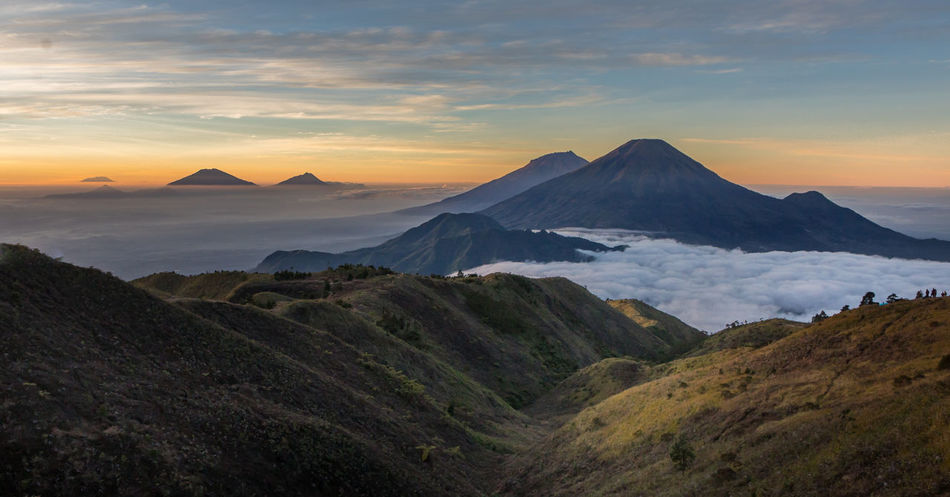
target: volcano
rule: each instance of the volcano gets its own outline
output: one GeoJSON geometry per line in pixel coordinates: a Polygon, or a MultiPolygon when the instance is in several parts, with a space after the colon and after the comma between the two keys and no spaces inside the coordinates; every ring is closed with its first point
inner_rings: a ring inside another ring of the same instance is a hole
{"type": "Polygon", "coordinates": [[[763,195],[726,180],[661,139],[636,139],[628,142],[586,166],[543,183],[481,211],[509,228],[546,229],[569,227],[626,229],[644,232],[650,236],[675,239],[683,242],[756,252],[776,250],[785,251],[810,250],[847,252],[905,258],[917,258],[950,261],[950,241],[916,239],[878,225],[849,209],[837,205],[818,192],[792,194],[783,199],[763,195]]]}
{"type": "Polygon", "coordinates": [[[215,168],[209,169],[202,169],[190,175],[170,183],[171,186],[255,186],[254,183],[241,179],[215,168]]]}

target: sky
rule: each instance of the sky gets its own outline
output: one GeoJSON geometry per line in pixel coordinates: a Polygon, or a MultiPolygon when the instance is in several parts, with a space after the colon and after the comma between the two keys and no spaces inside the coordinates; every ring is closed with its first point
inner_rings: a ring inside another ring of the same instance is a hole
{"type": "Polygon", "coordinates": [[[644,1],[632,0],[516,2],[490,0],[442,1],[167,0],[159,2],[6,0],[0,4],[0,184],[70,184],[91,176],[110,176],[120,185],[164,184],[203,167],[217,167],[248,180],[267,185],[308,170],[327,180],[370,182],[479,182],[497,177],[547,152],[572,150],[591,161],[632,138],[661,137],[729,180],[743,184],[950,186],[950,3],[945,0],[696,0],[644,1]]]}

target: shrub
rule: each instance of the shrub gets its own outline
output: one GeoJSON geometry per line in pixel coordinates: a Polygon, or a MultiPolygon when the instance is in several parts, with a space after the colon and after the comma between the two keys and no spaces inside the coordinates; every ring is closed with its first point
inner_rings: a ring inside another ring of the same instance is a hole
{"type": "Polygon", "coordinates": [[[676,468],[681,471],[684,471],[690,467],[695,459],[695,454],[692,448],[684,436],[680,435],[670,447],[669,455],[671,460],[676,468]]]}
{"type": "Polygon", "coordinates": [[[950,369],[950,354],[946,354],[948,355],[943,356],[939,362],[937,368],[939,370],[946,370],[950,369]]]}

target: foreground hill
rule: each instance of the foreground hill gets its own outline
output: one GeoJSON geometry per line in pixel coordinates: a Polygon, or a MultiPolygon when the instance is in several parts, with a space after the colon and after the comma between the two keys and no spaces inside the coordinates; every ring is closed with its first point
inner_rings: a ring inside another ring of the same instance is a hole
{"type": "Polygon", "coordinates": [[[400,212],[410,214],[431,214],[475,212],[518,194],[534,186],[559,176],[576,170],[588,164],[587,160],[576,155],[572,151],[547,154],[532,160],[526,165],[512,172],[460,194],[427,205],[406,209],[400,212]]]}
{"type": "Polygon", "coordinates": [[[609,359],[578,372],[536,403],[552,412],[587,407],[542,442],[525,452],[511,468],[503,495],[577,495],[724,496],[737,495],[872,495],[876,496],[947,495],[950,486],[950,298],[901,302],[847,311],[813,326],[777,321],[730,329],[707,353],[654,367],[639,361],[609,359]]]}
{"type": "Polygon", "coordinates": [[[392,274],[369,268],[343,268],[298,281],[276,281],[271,277],[218,273],[188,281],[165,274],[139,281],[162,289],[145,291],[101,272],[61,263],[23,247],[0,247],[0,343],[5,359],[0,371],[0,495],[489,495],[506,454],[519,451],[545,430],[542,425],[514,408],[531,402],[573,371],[611,355],[627,355],[644,360],[660,358],[673,347],[579,287],[563,279],[534,280],[506,275],[445,279],[392,274]],[[228,299],[201,300],[177,294],[224,296],[228,299]]]}
{"type": "Polygon", "coordinates": [[[270,275],[223,272],[187,277],[165,272],[135,281],[136,287],[93,269],[80,269],[19,246],[0,246],[0,469],[0,495],[651,495],[872,495],[877,496],[946,495],[950,482],[950,298],[934,298],[857,308],[812,325],[775,320],[736,327],[707,338],[637,300],[602,302],[581,287],[561,278],[534,280],[505,274],[456,278],[412,276],[367,266],[345,266],[319,273],[270,275]],[[677,351],[692,348],[688,355],[663,363],[677,351]]]}
{"type": "Polygon", "coordinates": [[[378,246],[360,249],[338,254],[302,250],[290,251],[276,251],[265,258],[254,271],[271,272],[283,270],[316,271],[343,264],[359,264],[391,267],[397,271],[425,274],[446,274],[497,261],[589,261],[591,257],[578,252],[578,250],[599,251],[622,250],[623,247],[612,248],[580,238],[562,236],[554,233],[519,230],[507,230],[490,218],[476,214],[443,214],[378,246]]]}
{"type": "Polygon", "coordinates": [[[230,174],[215,168],[209,169],[202,169],[190,175],[170,183],[169,186],[254,186],[254,183],[238,178],[230,174]]]}
{"type": "Polygon", "coordinates": [[[553,179],[480,212],[510,228],[551,229],[564,227],[617,228],[650,232],[657,236],[674,238],[683,242],[754,251],[785,250],[847,251],[853,253],[950,261],[950,241],[916,239],[877,225],[851,210],[838,206],[817,192],[793,194],[784,199],[768,197],[725,180],[662,140],[641,139],[631,141],[578,170],[553,179]]]}

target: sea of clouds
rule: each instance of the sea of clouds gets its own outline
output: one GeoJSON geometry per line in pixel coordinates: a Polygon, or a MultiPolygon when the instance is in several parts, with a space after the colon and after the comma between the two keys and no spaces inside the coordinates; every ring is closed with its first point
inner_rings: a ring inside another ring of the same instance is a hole
{"type": "Polygon", "coordinates": [[[778,317],[806,321],[823,309],[831,315],[845,305],[856,306],[867,291],[875,292],[880,302],[893,292],[899,296],[913,298],[918,290],[926,288],[950,289],[950,263],[896,259],[847,253],[812,252],[808,251],[751,253],[705,246],[686,245],[672,240],[650,239],[633,232],[614,230],[563,229],[556,232],[568,236],[578,236],[609,245],[629,244],[625,252],[591,253],[596,259],[588,263],[553,262],[549,263],[517,262],[500,262],[466,270],[475,273],[507,272],[533,277],[561,276],[573,280],[601,298],[638,298],[700,329],[716,332],[732,321],[756,321],[763,318],[778,317]]]}

